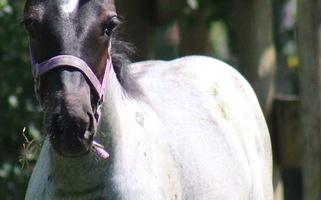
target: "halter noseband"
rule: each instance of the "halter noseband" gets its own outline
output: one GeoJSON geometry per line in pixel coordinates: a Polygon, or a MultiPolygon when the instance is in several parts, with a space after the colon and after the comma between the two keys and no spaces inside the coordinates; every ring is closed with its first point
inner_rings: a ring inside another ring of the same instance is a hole
{"type": "Polygon", "coordinates": [[[79,58],[71,55],[59,55],[51,58],[43,62],[38,64],[35,59],[33,49],[29,40],[29,46],[31,59],[33,76],[35,81],[35,91],[38,99],[40,102],[39,88],[40,90],[40,77],[45,73],[53,69],[60,67],[66,67],[66,66],[78,69],[86,76],[95,92],[97,97],[99,98],[98,101],[97,110],[95,114],[96,119],[98,122],[101,112],[101,108],[100,106],[105,99],[104,95],[106,91],[108,78],[109,77],[109,73],[112,67],[112,63],[111,58],[107,58],[105,70],[102,83],[98,80],[96,76],[86,62],[79,58]]]}

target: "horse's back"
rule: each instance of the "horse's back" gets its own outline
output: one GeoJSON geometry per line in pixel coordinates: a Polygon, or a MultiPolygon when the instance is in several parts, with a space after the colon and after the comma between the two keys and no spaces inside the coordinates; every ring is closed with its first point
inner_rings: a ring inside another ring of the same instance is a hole
{"type": "Polygon", "coordinates": [[[183,199],[204,199],[208,198],[221,199],[272,199],[272,166],[270,140],[265,121],[253,90],[241,75],[225,63],[208,57],[195,56],[169,61],[150,61],[133,64],[132,69],[140,84],[146,96],[146,100],[161,120],[165,137],[180,177],[183,199]]]}

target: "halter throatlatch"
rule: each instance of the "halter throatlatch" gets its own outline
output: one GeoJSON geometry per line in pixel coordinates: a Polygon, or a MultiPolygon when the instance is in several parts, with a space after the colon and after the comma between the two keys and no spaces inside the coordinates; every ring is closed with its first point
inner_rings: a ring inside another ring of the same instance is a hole
{"type": "Polygon", "coordinates": [[[40,77],[45,73],[53,69],[60,67],[70,67],[75,68],[82,72],[86,77],[92,87],[93,91],[97,94],[94,96],[98,97],[98,101],[97,110],[95,114],[96,119],[98,122],[101,112],[101,106],[100,106],[105,99],[104,95],[106,91],[108,78],[109,77],[109,73],[112,67],[112,62],[110,58],[107,58],[105,70],[102,83],[98,79],[86,62],[79,58],[71,55],[60,55],[50,58],[50,59],[38,64],[35,59],[32,47],[29,40],[29,44],[31,59],[33,76],[35,81],[35,90],[38,100],[40,101],[39,95],[40,83],[40,77]]]}

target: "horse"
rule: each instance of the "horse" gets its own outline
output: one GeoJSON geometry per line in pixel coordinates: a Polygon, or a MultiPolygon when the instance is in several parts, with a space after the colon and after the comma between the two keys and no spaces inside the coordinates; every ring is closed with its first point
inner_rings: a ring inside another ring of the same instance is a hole
{"type": "Polygon", "coordinates": [[[121,23],[113,0],[26,0],[23,17],[23,24],[29,35],[29,43],[36,94],[44,113],[45,141],[29,182],[25,198],[29,200],[44,199],[67,199],[174,200],[245,199],[272,199],[272,156],[269,132],[256,96],[248,82],[234,69],[223,62],[213,58],[202,56],[190,56],[168,61],[145,61],[134,63],[129,62],[131,51],[130,45],[117,39],[117,28],[121,23]]]}

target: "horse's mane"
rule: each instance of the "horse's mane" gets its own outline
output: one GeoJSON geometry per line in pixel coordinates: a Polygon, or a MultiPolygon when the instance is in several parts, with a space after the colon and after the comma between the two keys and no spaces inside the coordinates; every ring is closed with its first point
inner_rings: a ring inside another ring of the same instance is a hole
{"type": "Polygon", "coordinates": [[[140,99],[143,95],[143,93],[140,87],[137,82],[133,76],[130,72],[130,65],[131,63],[130,58],[135,54],[135,50],[134,46],[126,42],[119,40],[116,38],[118,34],[116,33],[117,34],[113,34],[111,42],[111,54],[113,66],[118,80],[123,88],[127,96],[134,99],[140,99]]]}

